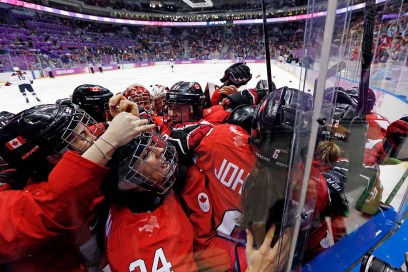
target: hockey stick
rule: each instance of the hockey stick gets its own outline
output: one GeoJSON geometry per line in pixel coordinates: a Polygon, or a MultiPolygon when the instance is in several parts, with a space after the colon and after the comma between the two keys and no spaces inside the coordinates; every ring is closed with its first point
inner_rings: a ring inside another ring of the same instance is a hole
{"type": "MultiPolygon", "coordinates": [[[[327,80],[335,76],[336,76],[336,74],[342,71],[346,66],[346,62],[342,61],[336,64],[335,64],[328,69],[327,72],[325,80],[327,80]]],[[[313,96],[315,97],[317,85],[318,78],[317,77],[314,81],[314,87],[313,96]]]]}
{"type": "Polygon", "coordinates": [[[265,54],[267,70],[268,88],[269,92],[272,92],[272,76],[270,59],[269,40],[269,39],[266,14],[266,5],[264,0],[261,0],[262,10],[263,26],[264,38],[265,54]]]}
{"type": "Polygon", "coordinates": [[[386,205],[389,205],[392,201],[396,195],[408,176],[408,169],[406,169],[406,170],[401,178],[395,186],[391,193],[390,194],[385,202],[386,205]]]}
{"type": "Polygon", "coordinates": [[[356,112],[356,116],[352,121],[350,125],[350,129],[352,137],[350,141],[351,148],[349,154],[350,162],[349,177],[354,180],[358,178],[363,164],[364,150],[366,141],[366,132],[365,123],[368,106],[366,102],[369,86],[370,72],[370,68],[373,56],[373,34],[374,28],[375,6],[375,0],[366,0],[365,12],[364,29],[361,46],[361,51],[362,55],[361,60],[361,73],[359,85],[359,94],[356,112]]]}
{"type": "Polygon", "coordinates": [[[361,60],[361,73],[359,87],[359,91],[360,91],[358,100],[357,111],[364,119],[367,112],[368,105],[369,104],[365,103],[367,96],[369,87],[370,71],[370,67],[372,62],[373,56],[373,38],[375,10],[375,0],[366,0],[364,27],[363,38],[361,46],[362,57],[361,60]]]}

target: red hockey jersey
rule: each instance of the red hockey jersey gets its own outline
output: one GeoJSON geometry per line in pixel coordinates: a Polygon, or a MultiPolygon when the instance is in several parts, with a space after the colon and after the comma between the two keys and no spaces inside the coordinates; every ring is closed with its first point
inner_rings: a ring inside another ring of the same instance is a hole
{"type": "Polygon", "coordinates": [[[133,213],[127,208],[117,206],[113,205],[106,226],[106,253],[111,271],[135,271],[139,272],[156,271],[196,271],[197,268],[193,258],[193,234],[191,225],[183,210],[174,192],[171,192],[160,206],[153,211],[142,213],[133,213]]]}
{"type": "Polygon", "coordinates": [[[50,174],[47,182],[33,183],[25,186],[23,190],[0,190],[0,225],[2,229],[0,236],[0,264],[7,264],[8,271],[85,271],[80,259],[78,247],[73,239],[86,224],[92,211],[92,205],[99,192],[102,181],[109,169],[84,159],[76,153],[68,151],[50,174]]]}

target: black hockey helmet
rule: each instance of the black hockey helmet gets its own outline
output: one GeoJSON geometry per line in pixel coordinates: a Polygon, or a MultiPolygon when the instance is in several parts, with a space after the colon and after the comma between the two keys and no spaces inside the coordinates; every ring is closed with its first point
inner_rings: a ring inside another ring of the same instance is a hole
{"type": "MultiPolygon", "coordinates": [[[[370,88],[368,88],[368,90],[366,102],[368,106],[367,107],[367,113],[370,113],[373,109],[376,102],[376,97],[374,91],[370,88]]],[[[359,97],[360,91],[359,93],[359,88],[358,86],[354,86],[344,91],[348,94],[348,95],[354,99],[356,104],[357,105],[359,97]]]]}
{"type": "Polygon", "coordinates": [[[78,110],[65,106],[49,105],[45,104],[32,107],[13,116],[0,132],[0,156],[12,166],[17,168],[22,167],[26,172],[48,165],[46,157],[61,154],[67,149],[72,149],[83,153],[86,140],[92,141],[93,139],[85,139],[83,135],[85,131],[92,127],[92,131],[100,134],[103,129],[97,126],[95,121],[87,114],[82,110],[78,110]],[[80,137],[84,146],[74,145],[74,141],[80,137]],[[79,126],[80,122],[83,125],[79,126]]]}
{"type": "Polygon", "coordinates": [[[250,133],[253,121],[256,115],[256,105],[242,105],[237,107],[231,112],[231,113],[228,118],[227,117],[226,123],[238,125],[250,133]]]}
{"type": "Polygon", "coordinates": [[[153,131],[147,131],[138,136],[128,144],[120,148],[118,157],[119,159],[119,179],[118,188],[122,191],[129,191],[129,190],[145,192],[152,192],[161,195],[166,193],[173,185],[175,181],[178,166],[177,159],[177,152],[174,146],[170,144],[153,131]]]}
{"type": "Polygon", "coordinates": [[[72,95],[72,103],[82,109],[86,112],[98,122],[104,122],[110,120],[109,107],[109,100],[114,94],[107,89],[99,85],[89,84],[84,84],[76,87],[72,95]]]}
{"type": "Polygon", "coordinates": [[[1,111],[0,114],[0,129],[4,127],[10,118],[11,119],[14,115],[14,114],[10,112],[6,111],[1,111]]]}
{"type": "Polygon", "coordinates": [[[355,98],[348,93],[341,87],[332,87],[324,89],[324,108],[328,108],[333,107],[333,119],[341,121],[351,120],[356,115],[357,101],[355,98]]]}
{"type": "Polygon", "coordinates": [[[257,108],[257,113],[252,126],[250,139],[252,151],[260,161],[269,165],[276,167],[282,167],[287,168],[289,165],[292,139],[294,134],[295,126],[297,131],[301,132],[310,130],[311,119],[313,107],[313,99],[312,95],[302,92],[299,90],[286,87],[282,87],[267,95],[257,108]]]}
{"type": "Polygon", "coordinates": [[[75,108],[74,104],[72,103],[72,99],[70,98],[60,98],[62,99],[57,99],[55,103],[56,105],[67,106],[74,108],[75,108]]]}
{"type": "Polygon", "coordinates": [[[165,115],[171,118],[174,123],[180,123],[192,121],[199,121],[202,117],[202,113],[205,102],[205,96],[199,83],[195,82],[188,82],[180,81],[173,85],[170,89],[166,94],[166,106],[165,115]]]}

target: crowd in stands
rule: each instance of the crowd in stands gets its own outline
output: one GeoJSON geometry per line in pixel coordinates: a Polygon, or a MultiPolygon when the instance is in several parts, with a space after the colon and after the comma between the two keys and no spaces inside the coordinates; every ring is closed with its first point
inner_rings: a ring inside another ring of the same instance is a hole
{"type": "MultiPolygon", "coordinates": [[[[155,3],[136,3],[124,1],[100,0],[74,0],[65,5],[51,0],[27,0],[27,2],[48,6],[59,9],[87,14],[91,14],[95,13],[101,16],[135,20],[164,21],[182,22],[197,21],[226,21],[248,19],[258,19],[262,18],[262,9],[260,3],[239,3],[217,2],[211,7],[192,8],[185,3],[169,4],[159,2],[155,3]]],[[[268,18],[306,14],[308,9],[308,2],[304,0],[292,0],[290,1],[272,1],[266,4],[266,14],[268,18]]],[[[327,10],[327,2],[322,2],[314,3],[314,12],[327,10]]],[[[346,0],[340,0],[338,4],[340,8],[346,7],[350,2],[346,0]]],[[[362,0],[356,0],[354,4],[365,2],[362,0]]]]}
{"type": "MultiPolygon", "coordinates": [[[[0,60],[4,70],[10,70],[14,62],[24,69],[42,69],[46,67],[71,67],[84,66],[101,62],[105,65],[116,63],[159,61],[166,61],[172,58],[177,60],[206,59],[233,59],[237,58],[252,59],[264,59],[264,41],[262,25],[230,25],[207,27],[176,27],[126,26],[110,24],[103,24],[57,17],[45,14],[23,10],[17,12],[11,9],[0,8],[0,31],[0,60]]],[[[391,18],[383,21],[379,16],[376,21],[375,37],[381,37],[376,44],[375,62],[404,61],[407,54],[407,19],[391,18]]],[[[281,56],[286,60],[291,55],[291,59],[300,59],[303,55],[305,20],[271,25],[269,29],[269,44],[272,58],[277,59],[281,56]]],[[[354,15],[350,25],[350,36],[345,44],[347,49],[345,55],[352,60],[358,60],[363,28],[363,15],[361,12],[354,15]]],[[[309,40],[309,56],[312,61],[319,55],[323,33],[324,17],[314,23],[322,27],[315,27],[309,40]]],[[[341,45],[343,32],[339,30],[335,32],[333,47],[339,49],[341,45]]],[[[344,26],[339,24],[339,29],[344,26]]]]}

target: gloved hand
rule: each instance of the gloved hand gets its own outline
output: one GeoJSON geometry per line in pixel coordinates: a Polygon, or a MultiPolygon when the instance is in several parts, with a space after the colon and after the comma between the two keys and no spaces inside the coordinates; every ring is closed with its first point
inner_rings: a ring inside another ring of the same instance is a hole
{"type": "Polygon", "coordinates": [[[32,85],[34,81],[32,80],[30,80],[30,82],[32,85]]]}
{"type": "Polygon", "coordinates": [[[199,144],[204,137],[210,133],[213,127],[211,123],[205,122],[207,123],[201,123],[191,124],[175,128],[174,127],[172,131],[169,138],[167,140],[176,147],[177,151],[181,154],[186,155],[191,154],[194,150],[199,144]]]}
{"type": "Polygon", "coordinates": [[[224,75],[220,80],[225,85],[233,85],[237,87],[244,85],[252,78],[252,74],[250,73],[250,69],[246,64],[242,63],[235,63],[225,70],[224,75]]]}
{"type": "Polygon", "coordinates": [[[238,106],[243,105],[257,105],[262,99],[266,94],[266,91],[257,91],[254,89],[250,89],[248,90],[244,90],[241,92],[237,92],[233,94],[228,96],[228,98],[223,101],[223,104],[225,108],[229,108],[234,109],[238,106]]]}
{"type": "Polygon", "coordinates": [[[5,85],[6,86],[11,86],[12,84],[10,82],[6,82],[5,85]]]}
{"type": "Polygon", "coordinates": [[[386,138],[389,143],[395,147],[399,144],[399,139],[404,138],[408,136],[408,117],[404,117],[400,119],[393,122],[387,127],[386,138]]]}

